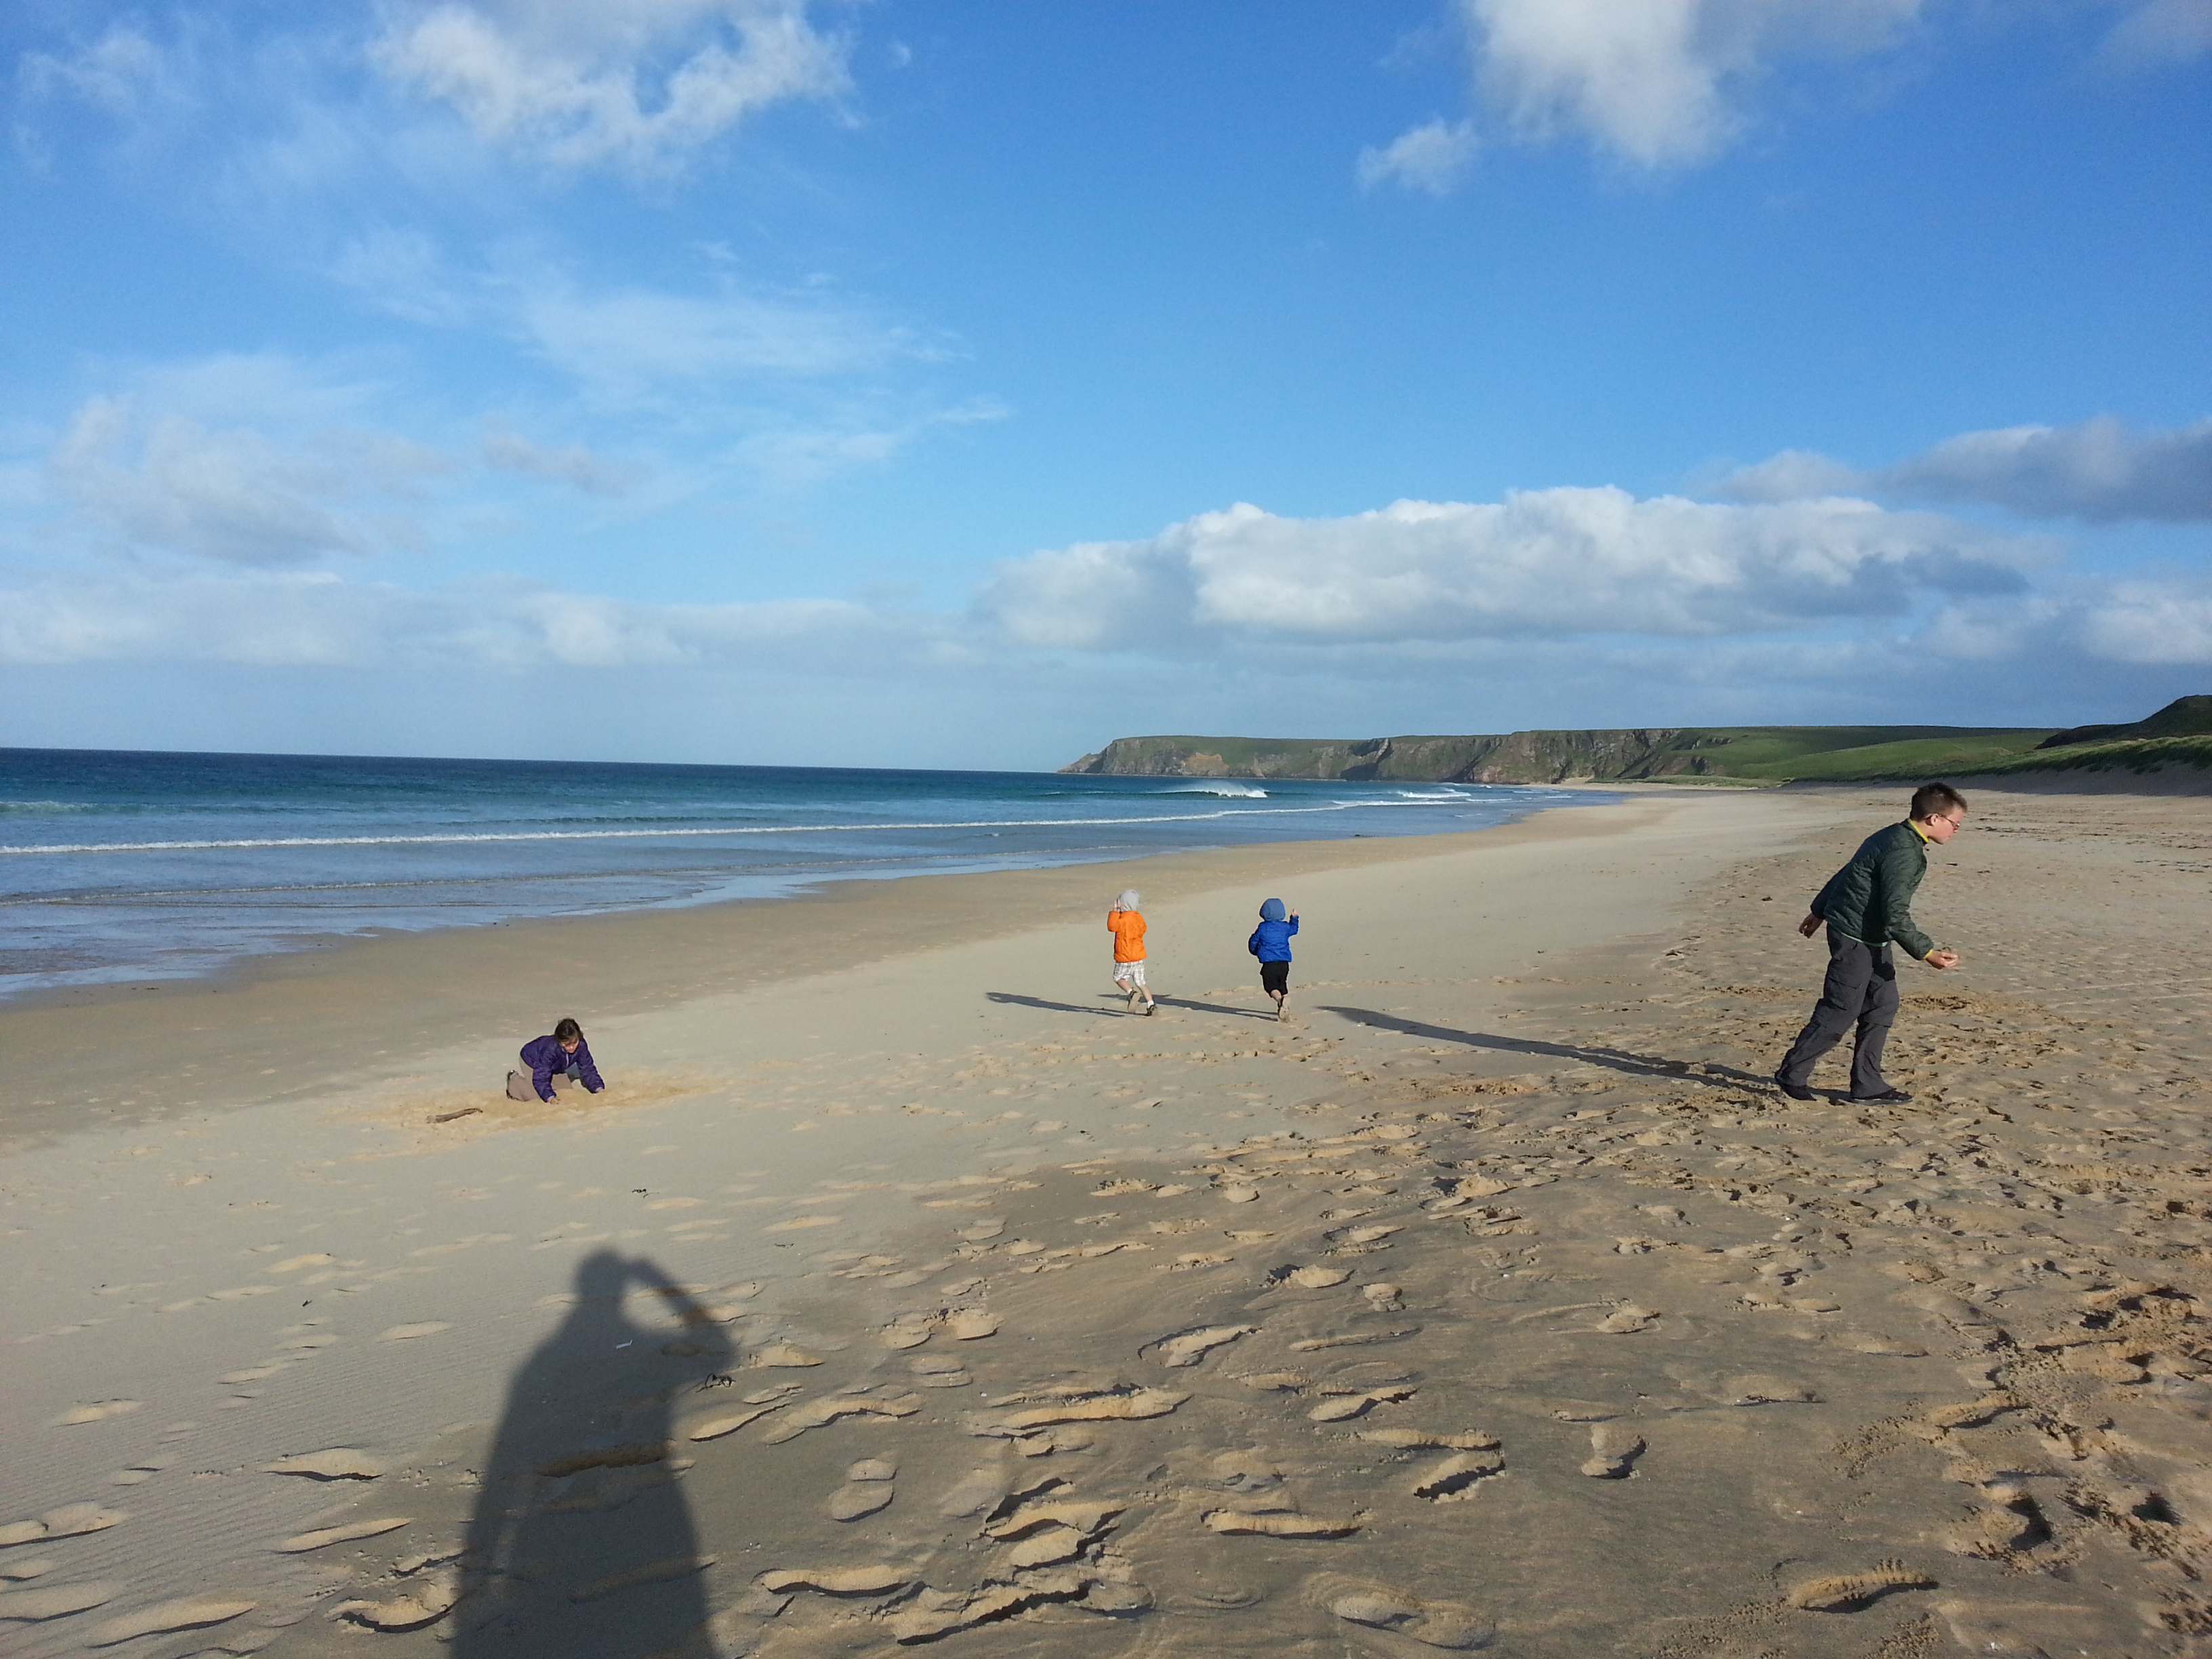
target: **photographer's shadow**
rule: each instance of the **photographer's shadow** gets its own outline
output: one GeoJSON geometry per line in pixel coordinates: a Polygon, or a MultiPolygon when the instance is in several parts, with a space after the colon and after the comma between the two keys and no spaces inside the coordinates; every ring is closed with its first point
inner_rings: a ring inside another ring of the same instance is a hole
{"type": "Polygon", "coordinates": [[[514,1376],[466,1538],[451,1650],[460,1659],[594,1659],[660,1651],[702,1625],[708,1616],[699,1539],[680,1479],[667,1461],[678,1400],[728,1371],[735,1350],[718,1324],[654,1264],[599,1249],[578,1265],[574,1309],[514,1376]],[[635,1322],[623,1309],[624,1294],[641,1285],[660,1297],[682,1329],[635,1322]]]}

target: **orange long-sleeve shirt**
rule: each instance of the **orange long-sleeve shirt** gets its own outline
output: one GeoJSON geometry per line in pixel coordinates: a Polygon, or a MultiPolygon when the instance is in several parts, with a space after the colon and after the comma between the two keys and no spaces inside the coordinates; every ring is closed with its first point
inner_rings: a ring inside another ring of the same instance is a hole
{"type": "Polygon", "coordinates": [[[1132,910],[1114,910],[1109,913],[1106,925],[1115,939],[1114,960],[1117,963],[1141,962],[1146,959],[1145,937],[1146,924],[1141,912],[1132,910]]]}

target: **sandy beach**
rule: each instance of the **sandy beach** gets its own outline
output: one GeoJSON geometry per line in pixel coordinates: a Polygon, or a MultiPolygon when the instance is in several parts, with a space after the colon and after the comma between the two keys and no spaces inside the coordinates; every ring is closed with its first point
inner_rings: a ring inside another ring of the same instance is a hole
{"type": "Polygon", "coordinates": [[[58,995],[0,1012],[10,1295],[0,1614],[8,1653],[694,1659],[938,1650],[961,1655],[1638,1656],[2212,1655],[2212,1187],[2207,813],[2202,798],[1981,793],[1915,908],[1965,965],[1944,975],[1908,964],[1889,1071],[1910,1106],[1846,1105],[1833,1059],[1803,1104],[1765,1081],[1816,994],[1824,953],[1792,930],[1808,895],[1905,792],[1647,790],[1466,836],[1297,843],[1053,870],[839,884],[812,898],[374,939],[261,963],[222,979],[58,995]],[[544,1108],[501,1097],[516,1046],[566,1012],[581,1018],[611,1088],[544,1108]],[[1132,1018],[1110,992],[1103,911],[1122,885],[1144,890],[1159,1014],[1132,1018]],[[1289,1023],[1267,1018],[1243,939],[1270,894],[1303,912],[1289,1023]]]}

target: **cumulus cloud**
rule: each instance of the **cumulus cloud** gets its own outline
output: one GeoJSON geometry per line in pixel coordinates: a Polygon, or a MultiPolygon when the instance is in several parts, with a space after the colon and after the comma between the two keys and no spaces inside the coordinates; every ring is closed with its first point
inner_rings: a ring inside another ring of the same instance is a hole
{"type": "Polygon", "coordinates": [[[2132,580],[2116,584],[2111,592],[2085,608],[2081,629],[2083,643],[2093,655],[2111,660],[2146,665],[2212,665],[2212,586],[2132,580]]]}
{"type": "Polygon", "coordinates": [[[1141,649],[1229,636],[1328,644],[1624,634],[1691,638],[1910,614],[1924,593],[2016,592],[2041,550],[1929,514],[1891,512],[1847,498],[1756,506],[1714,505],[1672,497],[1640,500],[1617,488],[1564,488],[1515,493],[1498,504],[1400,502],[1383,509],[1334,520],[1285,520],[1246,504],[1182,521],[1144,541],[1089,544],[1036,554],[1002,567],[978,599],[980,610],[1025,644],[1073,649],[1141,649]]]}
{"type": "Polygon", "coordinates": [[[2028,516],[2111,522],[2132,520],[2184,522],[2212,520],[2212,418],[2174,429],[2136,431],[2110,415],[2067,427],[2027,426],[1964,433],[1891,467],[1863,471],[1808,452],[1788,451],[1725,477],[1722,492],[1741,501],[1782,501],[1846,491],[1902,501],[1986,503],[2028,516]]]}
{"type": "Polygon", "coordinates": [[[1744,126],[1743,94],[1778,58],[1797,54],[1849,60],[1893,45],[1920,14],[1921,0],[1458,0],[1474,40],[1480,88],[1523,137],[1540,140],[1572,131],[1617,158],[1649,169],[1705,161],[1724,147],[1744,126]]]}
{"type": "Polygon", "coordinates": [[[812,26],[805,0],[597,0],[588,4],[546,5],[535,0],[481,0],[404,8],[372,51],[374,60],[402,85],[453,106],[486,142],[563,167],[613,164],[642,171],[669,166],[767,107],[793,100],[832,100],[847,90],[846,41],[812,26]]]}
{"type": "Polygon", "coordinates": [[[1472,120],[1449,123],[1438,118],[1407,131],[1387,146],[1364,148],[1358,159],[1356,177],[1364,190],[1391,184],[1437,197],[1447,196],[1457,186],[1473,164],[1480,144],[1472,120]]]}

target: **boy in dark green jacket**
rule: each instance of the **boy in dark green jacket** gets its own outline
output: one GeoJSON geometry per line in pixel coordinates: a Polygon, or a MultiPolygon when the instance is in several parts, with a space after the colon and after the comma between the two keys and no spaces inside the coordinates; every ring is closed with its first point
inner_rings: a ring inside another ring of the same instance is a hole
{"type": "Polygon", "coordinates": [[[1826,925],[1831,954],[1822,997],[1773,1078],[1784,1093],[1799,1101],[1816,1098],[1808,1084],[1814,1063],[1856,1027],[1849,1098],[1856,1103],[1905,1103],[1911,1097],[1883,1079],[1881,1053],[1899,1003],[1889,944],[1895,942],[1932,967],[1947,970],[1958,963],[1955,952],[1938,948],[1912,921],[1909,906],[1926,868],[1925,846],[1945,844],[1957,831],[1967,811],[1964,798],[1945,783],[1929,783],[1915,791],[1908,819],[1872,835],[1819,891],[1798,931],[1807,938],[1826,925]]]}

